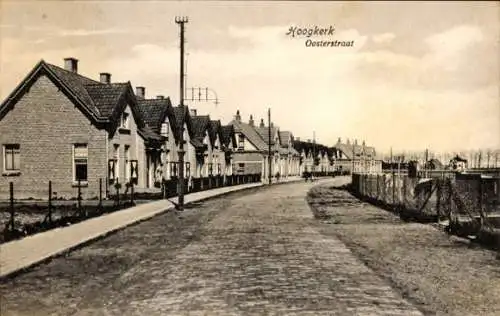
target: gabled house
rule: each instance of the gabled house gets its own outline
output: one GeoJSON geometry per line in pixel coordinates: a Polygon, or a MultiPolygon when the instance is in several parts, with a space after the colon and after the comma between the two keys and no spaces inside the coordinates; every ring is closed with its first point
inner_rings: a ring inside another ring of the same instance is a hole
{"type": "Polygon", "coordinates": [[[285,161],[283,171],[282,169],[282,174],[285,178],[291,176],[297,176],[301,174],[299,169],[300,165],[300,155],[298,151],[293,147],[293,136],[291,132],[287,131],[279,131],[279,135],[281,146],[281,151],[284,152],[285,157],[285,161]]]}
{"type": "Polygon", "coordinates": [[[358,145],[357,139],[351,145],[349,138],[345,144],[339,138],[333,149],[335,157],[335,162],[337,167],[337,171],[342,172],[365,172],[372,173],[381,172],[382,168],[382,161],[376,157],[376,152],[374,147],[366,146],[365,142],[363,141],[362,145],[358,145]]]}
{"type": "Polygon", "coordinates": [[[225,125],[220,127],[221,133],[221,140],[222,150],[224,154],[224,168],[223,172],[224,176],[224,183],[228,182],[225,177],[233,175],[233,168],[234,152],[237,148],[237,143],[235,131],[233,125],[225,125]]]}
{"type": "Polygon", "coordinates": [[[222,135],[221,124],[220,120],[211,120],[209,123],[209,128],[212,135],[213,140],[212,153],[212,159],[214,174],[218,176],[222,176],[225,169],[225,154],[222,148],[222,135]]]}
{"type": "Polygon", "coordinates": [[[233,174],[261,174],[263,181],[267,176],[267,164],[268,146],[257,132],[255,129],[253,117],[251,117],[248,123],[242,122],[239,110],[238,110],[233,120],[228,124],[233,126],[237,143],[237,148],[233,155],[234,165],[233,174]]]}
{"type": "MultiPolygon", "coordinates": [[[[265,143],[268,148],[270,144],[272,158],[271,161],[271,177],[282,176],[284,171],[284,163],[286,159],[288,152],[281,147],[279,128],[274,126],[275,125],[271,122],[270,126],[265,126],[263,119],[262,118],[259,126],[255,128],[257,132],[261,137],[265,143]]],[[[266,159],[264,177],[267,178],[268,169],[266,159]]]]}
{"type": "Polygon", "coordinates": [[[137,187],[148,187],[148,181],[146,169],[147,161],[156,161],[163,140],[145,124],[137,105],[137,100],[130,83],[112,83],[110,74],[101,72],[99,81],[78,74],[78,61],[74,58],[66,58],[64,68],[41,61],[37,64],[0,106],[0,164],[2,171],[0,178],[0,192],[7,195],[9,182],[14,182],[17,198],[47,198],[48,182],[52,180],[52,186],[58,197],[75,197],[79,185],[82,189],[82,197],[95,197],[99,195],[100,184],[109,191],[113,190],[111,186],[116,183],[134,182],[137,187]]]}
{"type": "Polygon", "coordinates": [[[162,137],[162,144],[159,154],[161,155],[157,159],[146,162],[146,166],[147,182],[149,187],[159,187],[162,180],[167,180],[171,178],[172,164],[176,162],[177,148],[176,149],[177,135],[175,132],[177,128],[174,110],[171,103],[170,98],[162,96],[157,96],[156,99],[145,99],[145,87],[136,87],[136,95],[139,111],[145,123],[153,132],[162,137]]]}
{"type": "Polygon", "coordinates": [[[179,161],[178,156],[178,152],[180,148],[180,136],[183,135],[184,167],[184,175],[185,179],[188,179],[188,186],[190,186],[189,182],[193,174],[192,168],[195,168],[197,159],[196,154],[196,148],[195,144],[198,145],[194,139],[194,135],[192,122],[190,112],[188,106],[173,106],[175,121],[175,129],[174,133],[175,137],[175,144],[176,150],[172,155],[171,170],[170,172],[171,178],[177,178],[178,176],[179,161]],[[182,135],[180,128],[182,125],[182,135]]]}
{"type": "Polygon", "coordinates": [[[213,174],[212,156],[213,140],[213,134],[210,129],[210,118],[207,114],[202,116],[191,116],[193,135],[191,139],[191,144],[194,146],[196,155],[196,163],[193,172],[193,176],[197,178],[206,177],[213,174]]]}

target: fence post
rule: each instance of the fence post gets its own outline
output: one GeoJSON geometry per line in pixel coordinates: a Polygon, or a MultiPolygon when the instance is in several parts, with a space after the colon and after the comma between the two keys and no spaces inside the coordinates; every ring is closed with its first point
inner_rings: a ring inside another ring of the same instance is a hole
{"type": "Polygon", "coordinates": [[[439,223],[441,215],[440,209],[441,205],[442,189],[442,184],[443,180],[439,180],[439,178],[436,183],[437,186],[436,191],[436,204],[437,222],[439,223]]]}
{"type": "Polygon", "coordinates": [[[134,184],[131,180],[130,184],[131,186],[131,204],[134,205],[134,184]]]}
{"type": "Polygon", "coordinates": [[[49,179],[49,189],[48,206],[48,217],[49,223],[52,223],[52,183],[49,179]]]}
{"type": "Polygon", "coordinates": [[[119,197],[120,192],[118,178],[116,181],[116,189],[117,197],[116,202],[117,200],[117,206],[119,206],[120,202],[120,195],[119,197]]]}
{"type": "Polygon", "coordinates": [[[376,200],[380,200],[380,186],[379,175],[378,173],[376,179],[376,183],[377,191],[376,200]]]}
{"type": "Polygon", "coordinates": [[[407,177],[403,175],[402,180],[403,180],[402,183],[402,202],[401,200],[402,207],[405,207],[406,203],[405,204],[406,198],[406,183],[407,177]]]}
{"type": "Polygon", "coordinates": [[[393,205],[397,204],[395,202],[395,174],[393,170],[392,175],[392,203],[393,205]]]}
{"type": "Polygon", "coordinates": [[[10,222],[11,230],[14,231],[15,227],[15,223],[14,218],[15,214],[14,205],[14,191],[13,182],[10,182],[9,184],[10,198],[10,222]]]}
{"type": "Polygon", "coordinates": [[[481,229],[484,223],[484,218],[483,207],[484,203],[483,194],[483,182],[480,176],[478,180],[479,184],[479,198],[478,196],[479,202],[478,200],[479,204],[480,224],[481,229]]]}
{"type": "Polygon", "coordinates": [[[81,181],[82,180],[78,179],[78,191],[77,200],[78,208],[78,212],[81,216],[82,211],[81,213],[81,181]]]}
{"type": "Polygon", "coordinates": [[[99,202],[98,207],[101,208],[102,208],[102,178],[99,178],[99,202]]]}

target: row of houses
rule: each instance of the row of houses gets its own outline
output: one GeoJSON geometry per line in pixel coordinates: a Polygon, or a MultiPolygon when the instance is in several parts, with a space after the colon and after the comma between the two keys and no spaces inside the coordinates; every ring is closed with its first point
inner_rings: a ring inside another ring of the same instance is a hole
{"type": "Polygon", "coordinates": [[[195,109],[190,109],[186,106],[173,106],[170,98],[165,96],[147,97],[145,87],[133,88],[130,82],[112,82],[110,73],[99,73],[99,81],[89,78],[78,73],[78,59],[66,57],[63,68],[41,60],[0,106],[0,143],[2,147],[1,161],[0,194],[3,198],[8,192],[9,182],[13,182],[16,188],[16,197],[33,198],[46,197],[49,179],[60,197],[74,196],[75,187],[85,187],[85,196],[92,197],[102,191],[102,179],[107,187],[119,183],[133,183],[137,189],[158,189],[164,180],[175,179],[181,167],[190,187],[192,179],[218,176],[224,178],[236,174],[259,174],[264,182],[271,178],[298,176],[307,171],[331,172],[337,170],[351,170],[352,164],[344,163],[349,159],[373,157],[374,153],[370,148],[363,149],[361,157],[356,149],[351,157],[350,148],[339,146],[329,148],[325,146],[295,139],[291,132],[283,130],[271,123],[266,126],[262,119],[257,126],[251,115],[248,123],[243,122],[238,110],[232,121],[225,125],[207,115],[198,115],[195,109]],[[179,166],[178,155],[180,139],[184,140],[184,166],[179,166]]]}

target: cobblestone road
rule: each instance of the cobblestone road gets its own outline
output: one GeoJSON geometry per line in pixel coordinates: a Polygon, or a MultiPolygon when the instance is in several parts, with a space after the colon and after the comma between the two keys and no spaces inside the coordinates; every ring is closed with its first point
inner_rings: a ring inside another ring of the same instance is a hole
{"type": "Polygon", "coordinates": [[[318,225],[305,201],[305,195],[312,184],[292,183],[266,188],[255,189],[204,202],[184,212],[181,218],[171,212],[124,230],[63,257],[58,258],[27,273],[0,285],[2,315],[421,315],[416,309],[404,300],[362,263],[336,238],[319,234],[318,225]]]}

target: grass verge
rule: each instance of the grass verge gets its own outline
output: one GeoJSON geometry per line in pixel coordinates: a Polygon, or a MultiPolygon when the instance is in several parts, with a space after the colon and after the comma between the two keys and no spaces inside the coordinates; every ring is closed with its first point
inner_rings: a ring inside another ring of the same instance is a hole
{"type": "Polygon", "coordinates": [[[358,200],[345,190],[327,186],[319,186],[312,189],[308,196],[308,201],[317,219],[322,221],[321,230],[323,234],[336,236],[341,240],[368,266],[385,279],[406,298],[411,301],[427,315],[500,315],[500,258],[498,253],[483,248],[466,240],[448,235],[430,225],[404,222],[396,215],[358,200]]]}

